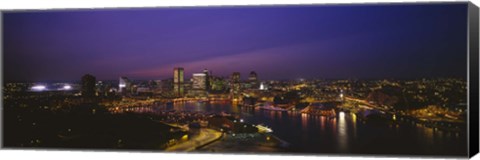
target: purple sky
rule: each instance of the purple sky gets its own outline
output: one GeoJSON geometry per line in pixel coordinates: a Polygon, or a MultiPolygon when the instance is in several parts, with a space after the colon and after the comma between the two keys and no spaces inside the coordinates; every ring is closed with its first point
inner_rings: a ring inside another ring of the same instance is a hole
{"type": "Polygon", "coordinates": [[[116,79],[121,76],[126,76],[132,79],[161,79],[173,77],[173,67],[184,67],[187,77],[194,72],[200,72],[205,68],[212,70],[214,75],[227,76],[236,71],[241,72],[243,79],[251,71],[256,71],[261,79],[330,78],[412,78],[435,77],[465,77],[466,73],[467,3],[419,5],[374,5],[242,7],[217,7],[134,9],[43,11],[23,11],[7,12],[3,14],[4,68],[4,80],[11,81],[79,80],[82,75],[89,73],[101,80],[116,79]]]}

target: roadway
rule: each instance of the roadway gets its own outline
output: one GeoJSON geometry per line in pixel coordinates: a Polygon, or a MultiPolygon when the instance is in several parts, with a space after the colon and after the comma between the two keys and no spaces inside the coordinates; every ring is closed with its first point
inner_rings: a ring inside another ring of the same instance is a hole
{"type": "Polygon", "coordinates": [[[200,130],[199,135],[192,137],[188,140],[187,141],[181,142],[173,146],[167,148],[165,151],[192,151],[200,147],[210,143],[222,137],[222,132],[219,132],[212,129],[203,128],[201,129],[200,130]]]}

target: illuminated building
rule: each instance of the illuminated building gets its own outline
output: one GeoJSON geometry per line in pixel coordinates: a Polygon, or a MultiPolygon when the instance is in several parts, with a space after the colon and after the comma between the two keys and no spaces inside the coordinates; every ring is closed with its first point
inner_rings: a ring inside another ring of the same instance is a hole
{"type": "Polygon", "coordinates": [[[259,87],[258,82],[257,73],[253,71],[252,72],[251,71],[248,79],[250,86],[250,88],[257,88],[259,87]]]}
{"type": "Polygon", "coordinates": [[[211,89],[210,84],[211,80],[210,80],[211,78],[210,77],[211,75],[207,69],[204,69],[203,72],[204,73],[206,78],[205,79],[205,87],[207,91],[211,89]]]}
{"type": "Polygon", "coordinates": [[[223,78],[217,77],[212,77],[211,80],[211,90],[214,91],[222,91],[226,89],[227,87],[228,89],[227,84],[227,83],[223,78]]]}
{"type": "Polygon", "coordinates": [[[137,94],[140,93],[151,92],[151,89],[148,87],[138,87],[136,90],[137,94]]]}
{"type": "Polygon", "coordinates": [[[178,96],[183,96],[184,92],[184,69],[179,67],[178,68],[174,68],[174,80],[173,78],[174,83],[173,86],[175,95],[178,96]]]}
{"type": "Polygon", "coordinates": [[[231,84],[230,82],[231,88],[230,86],[230,91],[232,98],[236,98],[240,97],[240,90],[241,86],[240,81],[240,73],[238,72],[234,72],[231,77],[231,84]]]}
{"type": "Polygon", "coordinates": [[[193,86],[192,87],[193,89],[204,90],[206,89],[206,78],[207,78],[205,73],[194,73],[192,77],[193,86]]]}
{"type": "Polygon", "coordinates": [[[231,81],[233,83],[240,83],[240,73],[239,72],[235,72],[232,74],[231,81]]]}
{"type": "Polygon", "coordinates": [[[259,90],[267,90],[267,87],[266,86],[263,82],[261,83],[260,84],[259,90]]]}
{"type": "Polygon", "coordinates": [[[81,92],[82,96],[87,97],[91,97],[95,96],[95,92],[96,78],[93,76],[89,74],[87,74],[82,77],[81,82],[82,83],[81,92]]]}
{"type": "Polygon", "coordinates": [[[177,84],[183,84],[184,82],[184,69],[179,67],[178,68],[174,68],[174,83],[177,84]]]}
{"type": "MultiPolygon", "coordinates": [[[[106,95],[108,91],[110,86],[106,84],[105,85],[102,81],[98,81],[97,83],[96,81],[96,92],[100,95],[106,95]]],[[[66,89],[65,86],[64,88],[66,89]]]]}
{"type": "Polygon", "coordinates": [[[119,92],[123,93],[129,90],[130,90],[131,86],[131,84],[130,80],[126,77],[120,77],[119,80],[119,92]]]}
{"type": "Polygon", "coordinates": [[[174,90],[176,96],[180,96],[180,97],[184,95],[185,89],[184,84],[173,84],[174,90]]]}

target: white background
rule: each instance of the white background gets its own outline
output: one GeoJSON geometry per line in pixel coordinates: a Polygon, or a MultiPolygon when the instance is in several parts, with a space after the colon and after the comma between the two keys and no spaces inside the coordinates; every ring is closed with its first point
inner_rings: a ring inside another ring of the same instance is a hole
{"type": "MultiPolygon", "coordinates": [[[[139,7],[184,6],[226,5],[247,5],[270,4],[327,4],[372,3],[387,2],[391,3],[406,2],[433,2],[426,0],[12,0],[10,1],[0,0],[0,10],[16,10],[47,9],[86,8],[126,8],[139,7]]],[[[198,160],[202,160],[206,159],[213,160],[245,160],[258,159],[279,160],[304,159],[302,160],[319,159],[333,160],[340,159],[413,159],[427,159],[418,157],[410,158],[406,157],[400,158],[372,156],[366,156],[344,157],[323,155],[315,156],[285,155],[255,155],[209,154],[191,154],[169,153],[133,152],[126,151],[122,152],[80,151],[32,150],[2,150],[0,152],[0,159],[5,160],[27,159],[36,160],[70,160],[111,159],[122,160],[131,159],[146,160],[150,159],[161,160],[181,160],[185,159],[198,160]]],[[[480,5],[480,0],[472,0],[472,2],[478,6],[480,5]]],[[[480,159],[478,155],[474,159],[480,159]]],[[[440,0],[443,2],[449,2],[445,0],[440,0]]]]}

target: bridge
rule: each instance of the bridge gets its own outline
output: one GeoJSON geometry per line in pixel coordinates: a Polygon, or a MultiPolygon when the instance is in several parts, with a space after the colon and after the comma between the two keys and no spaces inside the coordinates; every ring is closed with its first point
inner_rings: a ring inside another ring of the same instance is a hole
{"type": "Polygon", "coordinates": [[[201,98],[188,98],[184,97],[186,98],[176,98],[172,100],[171,101],[175,103],[180,102],[198,102],[215,101],[233,101],[230,98],[220,97],[201,98]]]}

